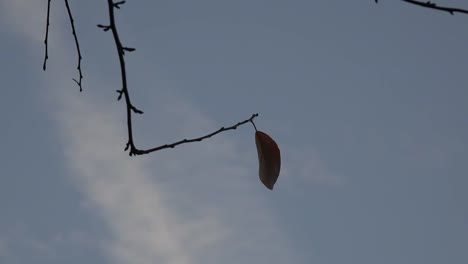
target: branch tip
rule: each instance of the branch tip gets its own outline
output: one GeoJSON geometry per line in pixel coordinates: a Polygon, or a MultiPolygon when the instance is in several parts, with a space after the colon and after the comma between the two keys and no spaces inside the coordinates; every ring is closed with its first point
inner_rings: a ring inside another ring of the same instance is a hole
{"type": "Polygon", "coordinates": [[[119,9],[120,9],[120,5],[126,4],[124,3],[127,1],[124,0],[122,1],[121,1],[113,3],[113,7],[119,9]]]}
{"type": "Polygon", "coordinates": [[[103,29],[102,30],[106,32],[111,29],[111,26],[99,24],[96,26],[103,29]]]}
{"type": "Polygon", "coordinates": [[[454,8],[450,7],[442,6],[437,5],[437,4],[430,1],[425,2],[413,0],[400,0],[402,1],[411,4],[436,10],[447,12],[452,15],[454,15],[454,13],[457,13],[468,14],[468,10],[459,8],[454,8]]]}
{"type": "Polygon", "coordinates": [[[135,48],[127,47],[125,47],[121,48],[125,51],[132,52],[136,50],[135,48]]]}
{"type": "Polygon", "coordinates": [[[137,114],[143,114],[143,111],[140,110],[135,107],[136,106],[131,105],[130,107],[133,112],[137,114]]]}
{"type": "Polygon", "coordinates": [[[116,90],[116,91],[119,95],[117,99],[119,102],[122,98],[122,96],[124,92],[122,91],[124,90],[116,90]]]}

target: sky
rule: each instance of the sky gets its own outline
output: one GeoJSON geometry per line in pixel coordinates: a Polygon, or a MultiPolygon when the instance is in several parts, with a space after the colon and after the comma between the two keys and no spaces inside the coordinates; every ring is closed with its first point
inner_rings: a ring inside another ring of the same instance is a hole
{"type": "MultiPolygon", "coordinates": [[[[250,123],[197,144],[188,144],[142,156],[131,157],[123,150],[127,141],[125,107],[114,92],[120,88],[119,65],[111,33],[101,31],[95,25],[108,23],[107,1],[70,1],[83,57],[83,93],[75,85],[77,56],[64,2],[52,0],[47,71],[42,71],[47,1],[0,0],[0,14],[2,93],[0,97],[2,151],[0,157],[0,264],[46,263],[187,264],[203,263],[382,264],[419,264],[468,263],[468,164],[468,90],[466,86],[468,63],[466,25],[468,16],[446,14],[396,1],[352,1],[254,0],[220,1],[209,0],[129,1],[116,13],[117,25],[123,44],[137,49],[126,57],[129,88],[133,103],[146,113],[134,117],[135,144],[142,149],[200,136],[259,114],[255,121],[258,129],[270,135],[280,146],[282,157],[281,174],[272,192],[260,183],[253,128],[250,123]]],[[[447,5],[468,8],[464,1],[444,1],[447,5]]]]}

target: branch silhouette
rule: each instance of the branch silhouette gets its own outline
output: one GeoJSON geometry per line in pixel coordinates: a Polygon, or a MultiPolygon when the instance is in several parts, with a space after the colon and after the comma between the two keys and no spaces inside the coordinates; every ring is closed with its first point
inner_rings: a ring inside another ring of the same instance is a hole
{"type": "MultiPolygon", "coordinates": [[[[126,52],[132,52],[136,50],[134,48],[123,46],[117,30],[114,11],[116,9],[120,9],[121,5],[125,4],[125,0],[115,2],[112,0],[107,0],[108,5],[109,25],[98,24],[97,26],[106,32],[110,30],[112,33],[116,48],[119,60],[121,73],[122,88],[117,90],[118,96],[117,101],[125,97],[127,122],[128,140],[124,151],[129,151],[129,156],[147,154],[164,149],[173,148],[179,145],[194,142],[199,142],[225,131],[237,129],[240,126],[248,122],[253,122],[253,119],[258,116],[258,114],[254,114],[249,118],[229,127],[223,127],[209,134],[197,138],[181,140],[170,144],[166,144],[156,147],[148,149],[138,149],[135,145],[133,137],[132,114],[143,114],[143,112],[137,108],[131,102],[127,81],[126,69],[124,56],[126,52]]],[[[82,92],[82,81],[83,77],[81,67],[82,56],[79,43],[74,24],[74,20],[68,0],[65,0],[66,7],[73,34],[78,57],[78,63],[77,68],[79,75],[79,79],[74,79],[82,92]]],[[[48,58],[48,40],[50,21],[50,10],[51,0],[48,0],[47,5],[46,30],[44,42],[45,46],[45,52],[43,64],[43,69],[45,72],[48,58]]]]}
{"type": "MultiPolygon", "coordinates": [[[[77,68],[79,75],[79,76],[78,80],[77,80],[73,78],[73,80],[79,87],[81,93],[82,90],[82,81],[83,77],[81,67],[81,63],[82,57],[79,43],[74,24],[74,21],[72,13],[69,4],[68,0],[65,0],[65,3],[71,26],[73,35],[78,56],[78,63],[77,68]]],[[[50,22],[49,24],[50,18],[50,10],[51,0],[48,0],[47,5],[47,17],[45,38],[44,42],[45,46],[45,52],[43,64],[43,69],[45,72],[48,58],[48,37],[50,22]]]]}
{"type": "MultiPolygon", "coordinates": [[[[402,1],[411,4],[426,8],[432,9],[436,10],[451,13],[449,14],[453,15],[456,13],[468,14],[468,10],[459,8],[449,7],[437,5],[436,3],[428,1],[424,2],[423,1],[407,0],[400,0],[402,1]]],[[[375,0],[375,3],[378,3],[378,0],[375,0]]]]}
{"type": "MultiPolygon", "coordinates": [[[[134,52],[135,48],[123,46],[117,30],[114,11],[121,8],[126,1],[124,0],[116,2],[112,0],[107,0],[108,5],[109,25],[98,24],[97,26],[106,32],[110,30],[113,36],[119,60],[122,84],[121,89],[117,90],[118,96],[117,101],[125,97],[127,124],[128,140],[125,147],[125,151],[129,151],[129,156],[138,155],[143,155],[164,149],[173,148],[179,145],[189,143],[202,141],[213,136],[225,131],[237,129],[240,126],[253,120],[259,114],[254,114],[249,118],[229,127],[223,127],[207,135],[191,139],[184,139],[170,144],[166,144],[152,148],[146,149],[138,149],[135,145],[133,135],[132,118],[132,114],[143,114],[143,112],[132,104],[128,87],[125,62],[124,56],[126,52],[134,52]]],[[[77,69],[79,74],[79,78],[74,80],[82,92],[82,81],[83,77],[81,67],[82,56],[78,39],[75,28],[73,16],[69,5],[68,0],[64,0],[65,2],[75,42],[78,58],[78,62],[77,69]]],[[[468,14],[468,10],[459,8],[441,6],[429,1],[426,2],[413,0],[400,0],[406,3],[449,13],[453,15],[456,13],[468,14]]],[[[45,52],[43,64],[43,70],[46,70],[48,55],[48,40],[50,21],[50,10],[51,0],[47,0],[47,17],[45,37],[44,41],[45,47],[45,52]]],[[[379,0],[374,0],[377,4],[379,0]]]]}
{"type": "Polygon", "coordinates": [[[50,22],[49,24],[50,18],[50,6],[51,0],[48,0],[47,7],[47,16],[46,21],[47,19],[46,26],[46,30],[44,42],[45,46],[45,52],[43,64],[43,69],[45,72],[46,68],[46,65],[48,57],[48,34],[49,28],[50,22]]]}
{"type": "Polygon", "coordinates": [[[138,149],[135,145],[133,137],[132,114],[143,114],[143,111],[139,110],[131,101],[127,81],[125,58],[124,59],[125,52],[131,52],[135,51],[135,48],[125,47],[122,43],[120,39],[116,25],[114,10],[119,9],[126,1],[113,2],[112,0],[108,0],[109,21],[109,25],[98,24],[97,26],[106,32],[110,30],[112,33],[116,48],[119,60],[121,73],[122,89],[115,91],[119,94],[117,100],[125,99],[127,120],[128,141],[125,148],[125,151],[129,151],[129,156],[147,154],[164,149],[173,148],[179,145],[189,143],[202,141],[215,135],[228,130],[233,130],[242,125],[253,120],[259,114],[253,114],[250,118],[229,127],[223,127],[214,132],[198,138],[180,140],[171,144],[166,144],[156,147],[144,150],[138,149]]]}
{"type": "Polygon", "coordinates": [[[139,155],[146,154],[160,150],[169,148],[173,148],[179,145],[188,143],[199,142],[203,140],[211,137],[222,132],[230,130],[234,130],[238,127],[249,122],[253,123],[253,119],[258,116],[258,113],[254,114],[250,117],[250,118],[240,122],[232,126],[228,127],[222,127],[219,129],[211,133],[201,137],[197,138],[180,140],[180,141],[169,144],[162,145],[157,147],[145,150],[136,150],[135,155],[139,155]]]}
{"type": "Polygon", "coordinates": [[[77,51],[78,59],[77,69],[79,74],[79,76],[78,80],[74,79],[73,79],[80,89],[80,93],[82,90],[82,81],[83,77],[81,67],[81,63],[82,57],[78,40],[77,35],[75,30],[74,21],[69,5],[68,0],[65,0],[65,2],[67,10],[69,16],[69,20],[71,24],[72,29],[72,33],[74,37],[76,47],[77,51]]]}

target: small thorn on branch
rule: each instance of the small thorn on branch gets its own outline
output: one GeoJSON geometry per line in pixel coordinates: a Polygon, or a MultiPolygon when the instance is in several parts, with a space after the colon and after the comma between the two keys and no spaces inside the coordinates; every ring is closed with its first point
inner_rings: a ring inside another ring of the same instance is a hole
{"type": "Polygon", "coordinates": [[[132,52],[136,50],[135,48],[127,47],[125,47],[121,48],[125,51],[132,52]]]}
{"type": "Polygon", "coordinates": [[[130,107],[133,112],[137,114],[143,114],[143,111],[140,110],[135,107],[136,106],[131,105],[130,107]]]}
{"type": "Polygon", "coordinates": [[[122,96],[124,92],[123,89],[121,90],[116,90],[116,91],[119,95],[117,99],[119,102],[122,98],[122,96]]]}
{"type": "Polygon", "coordinates": [[[96,26],[103,29],[103,31],[107,31],[111,29],[111,27],[112,26],[99,24],[96,26]]]}
{"type": "Polygon", "coordinates": [[[79,81],[74,78],[72,79],[79,87],[80,88],[79,91],[82,92],[82,83],[81,85],[82,81],[81,83],[82,77],[82,75],[80,75],[80,80],[79,81]]]}
{"type": "Polygon", "coordinates": [[[122,1],[121,1],[113,3],[113,6],[118,9],[120,9],[120,5],[126,4],[124,3],[127,1],[124,0],[122,1]]]}

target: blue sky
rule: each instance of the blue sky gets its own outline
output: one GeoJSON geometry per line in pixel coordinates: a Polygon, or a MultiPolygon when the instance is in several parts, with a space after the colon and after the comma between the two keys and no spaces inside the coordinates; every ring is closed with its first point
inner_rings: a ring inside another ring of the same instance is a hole
{"type": "MultiPolygon", "coordinates": [[[[122,150],[126,142],[125,104],[116,101],[115,91],[120,87],[119,67],[111,34],[101,32],[95,25],[108,23],[106,1],[70,1],[83,54],[83,94],[71,79],[77,77],[75,48],[63,1],[52,1],[48,70],[42,71],[46,1],[0,1],[0,33],[2,37],[2,94],[0,101],[2,117],[0,164],[0,262],[8,264],[27,263],[159,263],[180,264],[203,263],[314,263],[318,264],[369,263],[468,263],[467,151],[468,143],[466,71],[468,67],[466,24],[468,16],[452,16],[394,1],[311,1],[244,0],[232,1],[189,0],[129,2],[118,11],[117,23],[124,45],[138,49],[126,58],[132,101],[146,113],[135,118],[134,131],[137,146],[146,148],[204,134],[242,120],[257,112],[256,127],[274,137],[282,151],[282,171],[274,191],[267,190],[259,181],[253,129],[249,124],[201,143],[186,145],[140,157],[130,157],[122,150]]],[[[448,1],[462,8],[464,1],[448,1]]]]}

